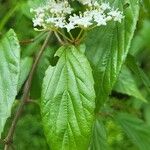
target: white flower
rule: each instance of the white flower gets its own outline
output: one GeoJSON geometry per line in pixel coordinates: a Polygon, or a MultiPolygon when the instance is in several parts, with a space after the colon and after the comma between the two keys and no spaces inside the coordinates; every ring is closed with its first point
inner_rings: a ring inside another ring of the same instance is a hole
{"type": "Polygon", "coordinates": [[[86,5],[91,6],[92,4],[92,0],[77,0],[84,5],[86,5]]]}
{"type": "Polygon", "coordinates": [[[51,13],[60,14],[64,13],[65,14],[71,14],[71,13],[73,9],[72,9],[67,1],[58,2],[58,3],[54,1],[49,3],[48,4],[49,8],[51,13]]]}
{"type": "Polygon", "coordinates": [[[57,30],[66,29],[68,33],[69,31],[73,29],[78,28],[86,29],[86,28],[104,25],[107,25],[108,20],[109,21],[114,21],[121,22],[121,21],[124,17],[123,18],[123,13],[117,9],[115,10],[116,9],[110,7],[109,3],[103,3],[99,4],[96,0],[78,0],[81,4],[85,5],[85,11],[83,12],[79,12],[73,13],[74,9],[74,8],[70,6],[68,0],[60,0],[54,1],[56,0],[50,0],[45,6],[37,8],[38,9],[31,9],[31,10],[35,15],[33,22],[34,27],[39,26],[44,29],[59,29],[57,30]]]}
{"type": "Polygon", "coordinates": [[[122,12],[117,10],[113,10],[108,13],[108,14],[114,18],[114,22],[115,21],[121,22],[121,21],[124,17],[122,12]]]}
{"type": "Polygon", "coordinates": [[[56,18],[50,17],[46,19],[46,23],[53,25],[56,27],[63,28],[65,27],[65,17],[58,17],[56,18]]]}
{"type": "Polygon", "coordinates": [[[98,13],[100,12],[97,10],[87,10],[84,12],[84,16],[87,16],[91,18],[92,20],[93,18],[93,16],[98,13]]]}
{"type": "Polygon", "coordinates": [[[72,14],[70,13],[74,10],[70,7],[66,7],[65,9],[64,7],[63,13],[68,14],[72,14]]]}
{"type": "Polygon", "coordinates": [[[104,25],[108,24],[107,23],[107,19],[105,15],[100,13],[99,13],[95,15],[94,16],[94,20],[97,24],[97,26],[104,25]]]}
{"type": "Polygon", "coordinates": [[[86,28],[92,25],[91,21],[91,17],[85,16],[81,17],[76,21],[76,23],[77,25],[82,27],[86,28]]]}
{"type": "Polygon", "coordinates": [[[33,21],[33,25],[34,27],[39,26],[41,27],[44,21],[42,18],[38,17],[36,18],[34,18],[33,21]]]}
{"type": "Polygon", "coordinates": [[[67,32],[71,32],[69,31],[75,28],[74,24],[70,22],[71,23],[69,23],[64,26],[67,30],[67,32]]]}
{"type": "Polygon", "coordinates": [[[112,19],[112,17],[111,16],[107,16],[106,19],[106,21],[111,21],[112,19]]]}
{"type": "Polygon", "coordinates": [[[80,16],[74,15],[75,16],[70,16],[69,20],[71,24],[72,23],[75,27],[75,25],[84,27],[85,28],[86,28],[91,25],[93,24],[89,21],[91,21],[91,17],[85,16],[83,14],[83,17],[81,13],[80,16]]]}
{"type": "Polygon", "coordinates": [[[65,18],[64,17],[60,17],[55,19],[57,20],[54,22],[56,27],[63,28],[65,27],[66,23],[65,22],[65,18]]]}
{"type": "Polygon", "coordinates": [[[76,24],[76,22],[80,17],[78,15],[74,14],[74,15],[69,17],[69,22],[73,24],[76,24]]]}
{"type": "Polygon", "coordinates": [[[100,7],[102,10],[112,9],[111,8],[110,6],[109,3],[102,3],[100,7]]]}
{"type": "Polygon", "coordinates": [[[46,19],[46,23],[47,23],[51,24],[54,23],[56,19],[52,17],[50,17],[46,19]]]}

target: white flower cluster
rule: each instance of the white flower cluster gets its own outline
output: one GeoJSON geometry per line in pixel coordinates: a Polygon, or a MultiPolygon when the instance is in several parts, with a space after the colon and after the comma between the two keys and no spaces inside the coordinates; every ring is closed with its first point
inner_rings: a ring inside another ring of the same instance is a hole
{"type": "Polygon", "coordinates": [[[74,13],[74,9],[72,8],[67,0],[59,1],[60,0],[54,1],[56,0],[52,0],[49,2],[44,6],[40,7],[36,9],[31,9],[31,10],[35,15],[33,22],[34,27],[40,27],[44,29],[49,29],[53,30],[60,29],[67,29],[68,32],[70,32],[70,30],[77,28],[81,28],[85,29],[91,27],[99,26],[103,25],[107,25],[107,22],[112,20],[115,21],[121,22],[121,21],[123,18],[123,13],[117,9],[111,8],[109,4],[110,3],[103,3],[99,4],[96,0],[78,0],[81,4],[86,6],[86,10],[83,12],[74,13]]]}

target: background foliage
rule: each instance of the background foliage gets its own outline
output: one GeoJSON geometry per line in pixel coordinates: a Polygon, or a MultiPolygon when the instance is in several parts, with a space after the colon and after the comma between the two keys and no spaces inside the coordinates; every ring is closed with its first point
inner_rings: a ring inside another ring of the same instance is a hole
{"type": "MultiPolygon", "coordinates": [[[[87,39],[88,50],[86,54],[91,63],[94,59],[92,66],[96,65],[99,70],[94,70],[94,74],[97,81],[102,79],[106,81],[104,85],[102,83],[99,91],[109,96],[105,104],[97,114],[97,118],[93,130],[93,138],[91,141],[91,150],[127,150],[125,149],[133,150],[150,150],[150,106],[149,102],[150,96],[150,43],[150,4],[149,0],[142,0],[139,5],[140,12],[137,26],[129,51],[127,58],[120,72],[112,64],[113,60],[109,59],[107,68],[103,75],[98,77],[97,72],[102,72],[104,68],[103,64],[97,64],[100,58],[96,58],[97,52],[93,56],[93,51],[99,46],[95,41],[92,45],[88,45],[90,39],[87,39]],[[116,73],[120,73],[118,79],[113,79],[116,73]],[[114,87],[111,83],[106,83],[108,80],[113,80],[114,87]],[[110,74],[111,66],[116,71],[110,74]],[[90,52],[90,48],[94,50],[90,52]],[[104,91],[101,89],[107,89],[104,91]]],[[[58,45],[56,45],[56,39],[53,37],[50,44],[44,53],[36,71],[32,85],[31,93],[31,97],[37,101],[37,104],[27,105],[19,122],[15,133],[14,146],[16,150],[26,150],[24,149],[32,150],[34,149],[41,150],[39,149],[48,150],[47,143],[42,128],[40,112],[38,105],[38,100],[41,94],[41,86],[45,71],[50,64],[54,65],[58,59],[53,57],[58,45]]],[[[10,28],[14,29],[20,42],[26,39],[34,39],[39,33],[34,31],[32,26],[31,15],[29,12],[30,7],[37,6],[40,0],[31,1],[21,0],[0,0],[0,39],[10,28]]],[[[45,36],[44,34],[34,42],[28,45],[21,43],[21,75],[18,89],[19,93],[13,107],[12,115],[8,120],[3,133],[1,137],[5,137],[7,130],[14,115],[14,112],[19,103],[22,92],[22,85],[26,79],[37,51],[41,45],[45,36]]],[[[109,53],[103,49],[100,50],[105,52],[100,55],[104,58],[108,57],[112,54],[122,59],[121,57],[127,54],[119,51],[123,45],[128,46],[124,38],[124,42],[119,45],[118,52],[120,54],[112,53],[116,50],[116,46],[110,48],[108,43],[105,43],[106,48],[110,49],[109,53]]],[[[132,8],[133,12],[129,12],[128,5],[134,1],[123,0],[126,13],[134,13],[137,8],[132,8]]],[[[106,34],[106,36],[101,43],[102,44],[108,38],[114,34],[106,30],[97,35],[100,37],[106,34]]],[[[126,33],[122,33],[118,32],[120,40],[122,39],[124,34],[127,36],[130,29],[129,23],[127,21],[126,33]]],[[[92,41],[94,39],[95,33],[90,33],[92,41]]],[[[113,25],[109,25],[114,28],[113,32],[116,33],[116,29],[113,25]]],[[[120,5],[120,3],[115,0],[115,5],[120,5]]],[[[115,43],[116,34],[113,39],[115,43]]],[[[119,63],[115,61],[115,66],[119,63]]],[[[3,149],[2,143],[0,149],[3,149]]],[[[120,28],[125,28],[122,25],[120,28]]],[[[105,99],[105,96],[100,98],[105,99]]],[[[106,63],[106,60],[102,61],[106,63]]]]}

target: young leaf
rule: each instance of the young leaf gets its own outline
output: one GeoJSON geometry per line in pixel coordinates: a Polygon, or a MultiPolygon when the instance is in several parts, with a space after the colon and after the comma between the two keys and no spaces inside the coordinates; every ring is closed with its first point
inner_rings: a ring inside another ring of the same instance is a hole
{"type": "Polygon", "coordinates": [[[90,147],[91,150],[108,150],[109,148],[107,141],[107,136],[105,127],[102,121],[102,120],[99,119],[101,118],[97,118],[95,121],[93,129],[93,134],[90,147]]]}
{"type": "Polygon", "coordinates": [[[97,111],[107,98],[112,89],[113,86],[116,80],[121,69],[122,65],[124,62],[129,49],[132,37],[136,27],[137,19],[138,21],[139,7],[138,0],[126,0],[128,1],[120,0],[111,0],[112,4],[116,8],[118,8],[123,11],[124,16],[124,20],[120,23],[111,22],[110,24],[105,27],[102,27],[98,28],[94,31],[90,32],[89,38],[86,40],[87,48],[86,54],[92,66],[95,82],[96,97],[97,107],[97,111]],[[123,7],[127,4],[125,3],[128,3],[127,7],[123,7]]]}
{"type": "Polygon", "coordinates": [[[41,102],[41,108],[43,123],[47,139],[51,149],[54,150],[58,150],[62,149],[67,150],[88,150],[89,142],[91,134],[93,121],[94,117],[95,101],[94,82],[93,80],[91,68],[85,56],[84,55],[82,50],[70,45],[71,46],[63,46],[57,51],[56,55],[60,57],[55,67],[50,66],[46,72],[46,75],[43,82],[41,102]]]}
{"type": "Polygon", "coordinates": [[[140,150],[149,150],[150,142],[150,126],[147,125],[141,120],[132,116],[129,114],[123,113],[121,113],[117,115],[115,120],[117,121],[120,126],[121,126],[123,130],[134,144],[138,147],[139,147],[140,150]]]}
{"type": "Polygon", "coordinates": [[[17,94],[18,81],[20,68],[19,63],[20,65],[20,50],[19,43],[17,39],[16,35],[13,30],[10,30],[1,41],[0,44],[0,136],[1,138],[1,133],[3,130],[5,123],[11,112],[11,108],[15,99],[15,97],[17,94]]]}
{"type": "Polygon", "coordinates": [[[118,79],[113,89],[118,92],[124,94],[128,94],[126,95],[132,96],[144,102],[148,102],[147,101],[142,94],[138,88],[136,81],[134,78],[134,77],[131,72],[128,68],[124,66],[122,69],[118,79]]]}

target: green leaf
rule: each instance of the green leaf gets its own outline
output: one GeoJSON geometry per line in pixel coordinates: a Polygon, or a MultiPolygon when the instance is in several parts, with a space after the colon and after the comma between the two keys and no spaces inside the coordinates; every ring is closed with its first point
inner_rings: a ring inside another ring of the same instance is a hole
{"type": "Polygon", "coordinates": [[[133,38],[130,49],[130,54],[135,55],[133,56],[137,56],[137,54],[138,54],[142,55],[140,54],[144,51],[142,50],[146,48],[149,49],[150,47],[150,43],[149,45],[150,41],[150,20],[146,20],[146,18],[142,23],[142,28],[137,32],[135,37],[133,38]]]}
{"type": "Polygon", "coordinates": [[[27,78],[31,69],[33,61],[33,58],[29,57],[24,57],[26,58],[21,59],[20,68],[20,73],[19,77],[18,90],[19,91],[27,78]]]}
{"type": "Polygon", "coordinates": [[[54,150],[58,150],[62,149],[67,150],[87,150],[89,145],[92,128],[93,121],[94,117],[95,101],[94,82],[93,80],[91,68],[84,54],[83,55],[83,50],[75,48],[76,47],[69,45],[71,46],[63,46],[57,51],[56,55],[60,57],[55,67],[50,66],[46,72],[46,75],[43,82],[41,102],[41,108],[43,123],[47,139],[51,149],[54,150]]]}
{"type": "Polygon", "coordinates": [[[129,67],[131,71],[135,73],[134,74],[138,77],[138,79],[142,81],[146,88],[149,93],[150,91],[150,80],[146,74],[144,72],[139,66],[136,61],[135,57],[129,54],[127,58],[126,63],[128,67],[128,69],[129,67]]]}
{"type": "Polygon", "coordinates": [[[128,94],[126,95],[132,96],[138,99],[144,101],[142,102],[147,102],[147,101],[142,94],[138,88],[136,81],[134,78],[134,77],[131,72],[128,68],[124,66],[122,69],[118,79],[113,89],[118,92],[124,94],[128,94]]]}
{"type": "Polygon", "coordinates": [[[121,126],[123,130],[134,144],[141,150],[148,150],[150,149],[149,145],[150,147],[150,126],[149,126],[146,124],[141,120],[132,116],[129,114],[123,113],[118,114],[115,118],[116,118],[116,122],[121,126]]]}
{"type": "Polygon", "coordinates": [[[94,79],[96,84],[95,84],[97,108],[97,112],[99,109],[103,104],[108,97],[117,78],[122,66],[124,62],[130,46],[131,40],[133,37],[134,32],[136,28],[136,24],[138,19],[139,9],[139,7],[138,0],[110,0],[110,1],[115,8],[119,8],[119,10],[123,11],[123,13],[125,17],[122,21],[121,23],[111,22],[106,26],[98,28],[91,32],[90,33],[86,42],[87,48],[86,54],[91,64],[93,69],[94,79]],[[127,5],[128,3],[128,7],[123,7],[127,5]]]}
{"type": "Polygon", "coordinates": [[[107,141],[107,136],[105,127],[101,119],[102,118],[97,118],[99,119],[96,119],[94,124],[93,131],[93,135],[92,137],[90,149],[93,150],[108,150],[109,148],[107,141]]]}
{"type": "Polygon", "coordinates": [[[20,48],[19,43],[17,39],[16,35],[13,30],[10,30],[1,41],[0,44],[0,85],[0,138],[6,121],[9,116],[10,116],[11,112],[11,108],[15,99],[15,97],[17,94],[17,89],[19,76],[20,66],[20,48]]]}

